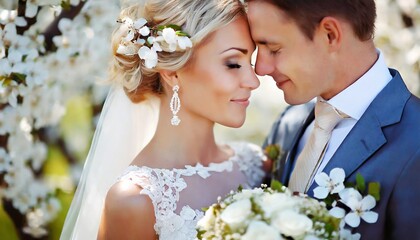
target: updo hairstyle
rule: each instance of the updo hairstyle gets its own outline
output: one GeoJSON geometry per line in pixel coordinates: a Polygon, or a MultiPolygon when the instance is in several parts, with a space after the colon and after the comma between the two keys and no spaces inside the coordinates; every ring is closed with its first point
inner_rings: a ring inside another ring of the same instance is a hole
{"type": "Polygon", "coordinates": [[[145,67],[144,61],[140,59],[137,54],[129,56],[116,53],[121,40],[125,33],[119,27],[113,32],[112,41],[113,61],[111,67],[111,81],[122,84],[128,96],[132,102],[139,102],[145,99],[148,94],[160,94],[164,92],[160,80],[159,70],[163,70],[176,71],[185,66],[192,57],[195,48],[201,43],[213,32],[227,25],[241,16],[245,16],[245,10],[243,4],[238,0],[146,0],[122,10],[120,18],[128,17],[134,20],[142,17],[148,21],[149,27],[160,25],[165,25],[174,24],[182,27],[184,32],[188,33],[193,44],[193,48],[188,48],[184,51],[170,52],[158,52],[158,65],[151,69],[145,67]]]}

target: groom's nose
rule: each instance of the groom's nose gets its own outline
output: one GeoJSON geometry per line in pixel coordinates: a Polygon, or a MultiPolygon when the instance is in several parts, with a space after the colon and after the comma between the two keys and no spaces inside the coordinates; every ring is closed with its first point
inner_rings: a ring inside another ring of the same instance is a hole
{"type": "Polygon", "coordinates": [[[264,49],[258,48],[257,52],[257,56],[256,60],[255,69],[256,74],[260,76],[270,75],[274,72],[275,66],[273,56],[272,57],[267,49],[264,49]]]}

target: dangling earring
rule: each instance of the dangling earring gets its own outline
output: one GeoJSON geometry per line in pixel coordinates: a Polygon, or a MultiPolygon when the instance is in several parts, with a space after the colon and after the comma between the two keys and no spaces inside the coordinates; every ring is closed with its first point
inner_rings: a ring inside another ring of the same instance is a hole
{"type": "Polygon", "coordinates": [[[172,112],[173,116],[171,120],[171,124],[174,126],[178,126],[181,121],[177,115],[178,111],[179,112],[181,105],[180,100],[178,94],[179,86],[177,85],[175,85],[172,90],[173,90],[173,95],[170,102],[170,108],[172,112]]]}

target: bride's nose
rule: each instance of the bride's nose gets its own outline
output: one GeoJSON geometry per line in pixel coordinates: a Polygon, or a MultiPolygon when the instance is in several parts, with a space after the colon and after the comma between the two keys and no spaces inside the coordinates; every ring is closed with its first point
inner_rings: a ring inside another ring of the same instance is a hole
{"type": "Polygon", "coordinates": [[[253,90],[259,87],[260,83],[260,82],[255,73],[253,69],[251,68],[250,67],[250,71],[242,78],[241,87],[248,88],[252,90],[253,90]]]}

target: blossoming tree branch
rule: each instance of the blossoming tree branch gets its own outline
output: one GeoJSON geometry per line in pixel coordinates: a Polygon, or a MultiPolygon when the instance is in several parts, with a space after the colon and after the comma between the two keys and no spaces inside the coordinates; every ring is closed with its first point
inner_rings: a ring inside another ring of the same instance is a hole
{"type": "Polygon", "coordinates": [[[75,96],[88,93],[95,108],[99,110],[104,98],[103,92],[96,93],[91,87],[100,78],[104,78],[109,57],[109,35],[114,25],[119,8],[118,1],[104,5],[99,1],[91,1],[85,5],[86,1],[72,0],[38,0],[32,1],[21,0],[17,1],[0,1],[0,155],[0,196],[3,206],[16,228],[19,239],[48,238],[47,225],[56,218],[61,207],[56,195],[58,189],[65,187],[56,178],[45,176],[43,168],[51,147],[59,148],[72,164],[77,165],[74,147],[60,134],[59,123],[65,113],[68,100],[75,96]],[[95,61],[97,65],[88,64],[95,61]]]}

